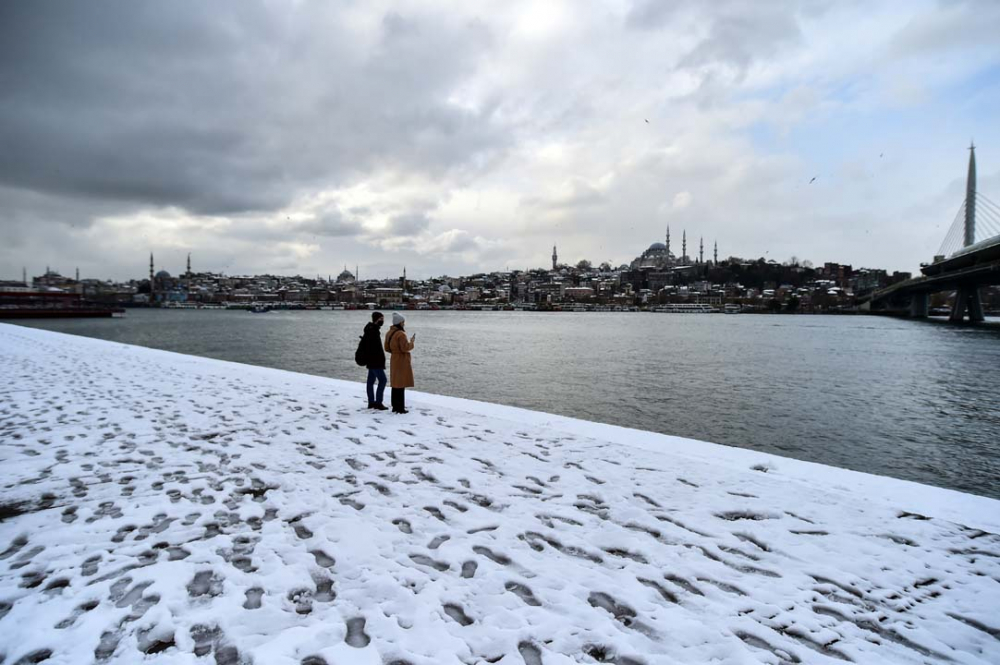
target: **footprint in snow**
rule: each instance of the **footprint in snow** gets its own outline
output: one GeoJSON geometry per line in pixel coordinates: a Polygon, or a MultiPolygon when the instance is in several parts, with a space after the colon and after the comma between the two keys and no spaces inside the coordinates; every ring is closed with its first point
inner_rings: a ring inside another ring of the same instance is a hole
{"type": "Polygon", "coordinates": [[[366,619],[363,617],[355,617],[347,620],[346,624],[347,630],[345,640],[348,645],[354,648],[363,648],[367,647],[371,640],[370,636],[365,632],[366,619]]]}

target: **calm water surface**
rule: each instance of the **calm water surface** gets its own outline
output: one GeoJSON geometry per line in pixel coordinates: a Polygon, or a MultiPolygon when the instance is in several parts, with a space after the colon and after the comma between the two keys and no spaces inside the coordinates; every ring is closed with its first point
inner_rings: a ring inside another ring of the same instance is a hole
{"type": "MultiPolygon", "coordinates": [[[[977,328],[873,317],[791,316],[698,316],[622,313],[407,312],[407,331],[418,333],[413,363],[418,389],[732,445],[1000,498],[1000,326],[977,328]]],[[[354,364],[353,353],[369,313],[361,311],[272,312],[261,316],[242,311],[129,310],[127,318],[30,322],[36,327],[215,358],[362,382],[366,371],[354,364]]],[[[363,385],[358,388],[359,404],[365,401],[363,385]]]]}

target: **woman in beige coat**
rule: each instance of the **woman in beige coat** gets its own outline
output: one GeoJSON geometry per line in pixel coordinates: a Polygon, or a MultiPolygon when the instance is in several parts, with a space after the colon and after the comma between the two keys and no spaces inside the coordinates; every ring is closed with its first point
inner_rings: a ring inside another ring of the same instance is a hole
{"type": "Polygon", "coordinates": [[[411,363],[410,352],[414,349],[415,334],[408,339],[405,330],[405,318],[396,311],[392,318],[393,324],[387,332],[385,337],[384,350],[390,353],[390,379],[392,412],[405,414],[405,388],[414,386],[414,380],[411,363]]]}

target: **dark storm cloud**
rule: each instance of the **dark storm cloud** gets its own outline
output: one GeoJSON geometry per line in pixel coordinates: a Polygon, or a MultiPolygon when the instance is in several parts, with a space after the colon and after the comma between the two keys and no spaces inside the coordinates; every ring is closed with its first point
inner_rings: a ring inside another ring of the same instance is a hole
{"type": "Polygon", "coordinates": [[[890,52],[897,55],[921,55],[931,52],[942,52],[967,49],[985,49],[995,56],[997,37],[1000,32],[1000,4],[992,0],[960,0],[942,4],[940,12],[915,18],[895,35],[890,45],[890,52]]]}
{"type": "Polygon", "coordinates": [[[801,33],[794,13],[785,8],[772,5],[756,4],[744,6],[742,10],[737,10],[721,13],[711,22],[707,36],[680,63],[681,67],[706,65],[723,63],[744,71],[755,60],[765,56],[770,56],[783,46],[795,43],[801,38],[801,33]]]}
{"type": "Polygon", "coordinates": [[[238,2],[2,3],[0,16],[0,185],[92,198],[184,208],[195,213],[220,214],[279,208],[308,188],[337,185],[377,168],[413,169],[438,175],[484,152],[501,149],[501,143],[484,118],[446,103],[450,91],[467,73],[491,37],[479,23],[451,26],[447,22],[389,14],[371,37],[359,36],[325,2],[278,6],[238,2]]]}
{"type": "Polygon", "coordinates": [[[289,229],[301,233],[329,237],[353,236],[361,232],[363,228],[360,222],[355,219],[346,218],[338,209],[323,213],[314,219],[292,224],[289,229]]]}
{"type": "Polygon", "coordinates": [[[430,220],[424,213],[408,213],[394,216],[390,218],[385,234],[389,237],[405,237],[418,235],[429,228],[430,224],[430,220]]]}
{"type": "Polygon", "coordinates": [[[734,0],[723,0],[711,3],[691,2],[662,2],[658,0],[636,0],[626,16],[626,24],[633,29],[656,30],[672,25],[696,25],[704,36],[697,44],[677,65],[682,68],[697,67],[714,64],[731,66],[743,71],[755,60],[772,55],[781,47],[798,42],[802,38],[797,16],[801,12],[810,13],[821,12],[829,0],[750,3],[734,0]]]}

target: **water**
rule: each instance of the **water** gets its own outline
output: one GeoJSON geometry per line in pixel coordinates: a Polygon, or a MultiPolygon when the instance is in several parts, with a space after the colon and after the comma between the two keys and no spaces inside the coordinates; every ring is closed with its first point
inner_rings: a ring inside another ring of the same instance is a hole
{"type": "MultiPolygon", "coordinates": [[[[875,317],[489,312],[407,312],[407,330],[417,334],[413,363],[418,390],[516,406],[731,445],[1000,498],[1000,327],[992,325],[977,328],[875,317]]],[[[126,318],[37,321],[27,325],[179,352],[363,382],[366,372],[352,360],[368,311],[272,312],[261,316],[242,311],[130,310],[126,318]]],[[[358,388],[359,406],[365,401],[363,385],[358,388]]]]}

